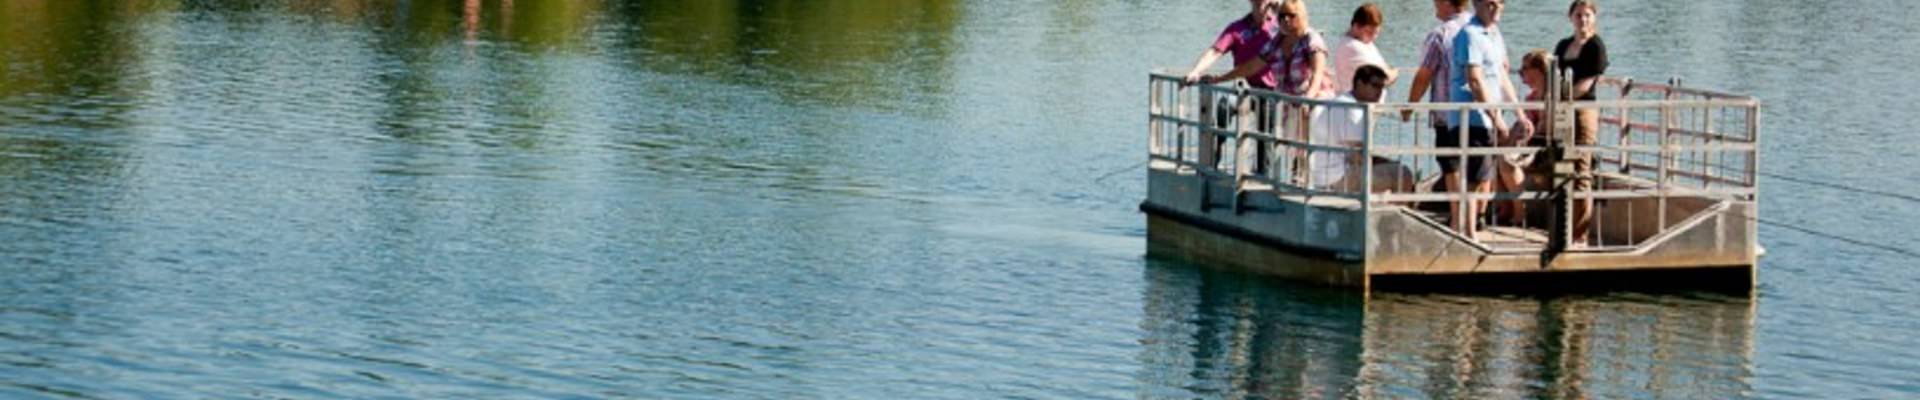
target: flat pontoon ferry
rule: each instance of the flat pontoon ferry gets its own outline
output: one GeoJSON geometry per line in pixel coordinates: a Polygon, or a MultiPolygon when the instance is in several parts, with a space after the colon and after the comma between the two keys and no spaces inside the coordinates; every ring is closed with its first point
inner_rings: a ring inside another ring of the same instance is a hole
{"type": "MultiPolygon", "coordinates": [[[[1148,191],[1140,209],[1147,215],[1150,255],[1179,257],[1261,274],[1364,289],[1428,285],[1456,288],[1518,284],[1539,287],[1583,288],[1590,285],[1752,289],[1761,249],[1757,241],[1760,102],[1754,97],[1613,77],[1600,80],[1597,101],[1559,101],[1498,104],[1356,103],[1310,99],[1222,85],[1184,85],[1179,75],[1163,72],[1150,75],[1148,191]],[[1543,146],[1435,147],[1432,114],[1467,110],[1539,111],[1538,131],[1549,138],[1543,146]],[[1435,157],[1531,155],[1546,165],[1523,190],[1488,193],[1446,192],[1435,157]],[[1469,236],[1452,227],[1463,212],[1449,212],[1468,201],[1526,205],[1519,222],[1496,218],[1469,236]],[[1333,111],[1364,112],[1364,139],[1357,146],[1317,139],[1320,116],[1333,111]],[[1331,185],[1316,181],[1314,155],[1351,159],[1357,184],[1331,185]],[[1600,112],[1600,133],[1597,144],[1581,147],[1570,141],[1576,109],[1600,112]],[[1571,204],[1590,198],[1594,204],[1586,242],[1572,243],[1571,204]],[[1569,183],[1577,177],[1567,155],[1592,154],[1591,189],[1577,191],[1569,183]],[[1265,168],[1255,168],[1255,146],[1267,146],[1265,168]]],[[[1567,85],[1563,75],[1549,85],[1567,85]]]]}

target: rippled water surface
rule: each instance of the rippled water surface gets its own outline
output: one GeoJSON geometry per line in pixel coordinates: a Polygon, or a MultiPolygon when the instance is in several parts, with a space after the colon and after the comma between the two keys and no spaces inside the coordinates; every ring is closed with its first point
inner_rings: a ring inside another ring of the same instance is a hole
{"type": "MultiPolygon", "coordinates": [[[[1244,1],[1057,1],[1,0],[0,11],[0,398],[604,398],[1510,398],[1900,398],[1920,396],[1916,259],[1785,229],[1762,228],[1768,249],[1757,295],[1651,294],[1509,297],[1352,293],[1309,288],[1146,257],[1142,173],[1127,170],[1144,156],[1145,73],[1156,66],[1188,65],[1219,27],[1243,11],[1244,1]]],[[[1901,72],[1920,61],[1920,35],[1899,1],[1866,1],[1831,7],[1784,1],[1672,2],[1606,1],[1601,22],[1619,74],[1755,93],[1765,101],[1766,172],[1905,194],[1920,192],[1912,105],[1920,88],[1901,72]]],[[[1763,180],[1764,220],[1904,248],[1920,247],[1907,224],[1920,219],[1920,204],[1777,180],[1763,180]]],[[[1381,44],[1394,64],[1414,65],[1412,49],[1432,19],[1427,1],[1388,1],[1381,44]]],[[[1517,48],[1548,46],[1566,31],[1562,5],[1512,3],[1507,33],[1517,48]]],[[[1316,27],[1337,33],[1354,1],[1310,1],[1316,27]]]]}

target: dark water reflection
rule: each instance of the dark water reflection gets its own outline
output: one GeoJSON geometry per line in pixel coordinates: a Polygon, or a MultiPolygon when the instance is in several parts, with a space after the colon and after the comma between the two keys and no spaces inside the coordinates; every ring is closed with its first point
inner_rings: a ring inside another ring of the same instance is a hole
{"type": "Polygon", "coordinates": [[[1369,299],[1355,294],[1251,279],[1247,276],[1151,262],[1146,275],[1143,364],[1170,367],[1145,371],[1140,379],[1162,389],[1142,397],[1299,398],[1735,398],[1753,396],[1753,303],[1746,298],[1631,295],[1535,298],[1377,294],[1369,299]]]}
{"type": "MultiPolygon", "coordinates": [[[[1911,263],[1773,229],[1762,234],[1771,251],[1757,299],[1680,295],[1611,295],[1535,298],[1379,294],[1366,299],[1143,258],[1140,174],[1119,173],[1140,159],[1143,71],[1186,62],[1244,2],[1062,1],[0,0],[0,356],[0,398],[292,397],[774,398],[1899,397],[1915,393],[1911,263]]],[[[1687,79],[1767,99],[1767,169],[1861,186],[1895,188],[1919,185],[1911,160],[1872,152],[1909,147],[1911,120],[1829,98],[1900,102],[1920,92],[1908,81],[1846,86],[1914,62],[1914,41],[1890,2],[1810,9],[1779,4],[1613,1],[1604,22],[1622,74],[1687,79]],[[1804,25],[1863,27],[1835,45],[1844,57],[1803,57],[1825,36],[1804,34],[1804,25]]],[[[1896,244],[1915,241],[1897,225],[1915,211],[1902,203],[1766,184],[1769,218],[1896,244]]],[[[1510,37],[1545,42],[1563,27],[1556,7],[1514,6],[1510,37]]],[[[1391,22],[1382,40],[1389,59],[1406,66],[1423,24],[1391,22]]],[[[1316,25],[1328,32],[1357,1],[1312,1],[1316,25]]],[[[1424,21],[1426,2],[1386,3],[1389,21],[1424,21]]]]}

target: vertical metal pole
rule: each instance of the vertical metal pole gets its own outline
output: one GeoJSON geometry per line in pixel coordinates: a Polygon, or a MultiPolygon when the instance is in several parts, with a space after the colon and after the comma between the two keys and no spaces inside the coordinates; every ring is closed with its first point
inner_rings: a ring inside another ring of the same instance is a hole
{"type": "MultiPolygon", "coordinates": [[[[1759,186],[1757,181],[1759,161],[1761,154],[1760,140],[1761,124],[1761,106],[1756,99],[1751,101],[1755,102],[1748,109],[1748,121],[1749,137],[1754,149],[1749,151],[1747,174],[1749,185],[1753,190],[1750,203],[1750,214],[1745,220],[1750,257],[1755,257],[1759,244],[1757,232],[1760,213],[1759,186]]],[[[1759,283],[1756,276],[1755,284],[1759,283]]],[[[1754,271],[1757,275],[1757,267],[1754,271]]]]}
{"type": "MultiPolygon", "coordinates": [[[[1287,108],[1293,116],[1294,125],[1289,130],[1287,137],[1295,142],[1282,146],[1278,141],[1279,135],[1275,135],[1276,140],[1274,149],[1268,153],[1277,159],[1281,153],[1280,148],[1285,147],[1287,151],[1291,173],[1287,180],[1290,184],[1311,188],[1311,174],[1310,149],[1297,145],[1301,143],[1311,143],[1311,137],[1309,131],[1310,106],[1303,104],[1289,102],[1287,108]]],[[[1270,170],[1274,168],[1270,165],[1270,170]]]]}
{"type": "Polygon", "coordinates": [[[1250,169],[1239,165],[1238,160],[1246,159],[1240,155],[1245,153],[1244,149],[1248,139],[1248,125],[1258,125],[1253,121],[1248,121],[1247,112],[1250,102],[1249,95],[1245,90],[1241,90],[1235,101],[1235,152],[1236,166],[1234,176],[1232,206],[1231,210],[1237,215],[1242,209],[1242,198],[1246,184],[1246,176],[1250,169]]]}
{"type": "Polygon", "coordinates": [[[1749,131],[1747,137],[1748,141],[1753,147],[1746,158],[1745,179],[1748,186],[1755,189],[1756,197],[1757,193],[1758,160],[1760,153],[1760,142],[1759,138],[1760,124],[1760,109],[1758,103],[1748,107],[1747,123],[1749,131]]]}
{"type": "MultiPolygon", "coordinates": [[[[1709,191],[1713,188],[1715,181],[1719,179],[1716,163],[1716,159],[1725,157],[1714,157],[1721,151],[1717,150],[1705,150],[1703,156],[1702,169],[1704,173],[1703,187],[1709,191]]],[[[1718,133],[1714,131],[1714,124],[1715,116],[1724,108],[1716,106],[1711,106],[1706,110],[1702,128],[1706,138],[1706,146],[1712,146],[1719,137],[1718,133]]]]}
{"type": "Polygon", "coordinates": [[[1360,151],[1361,166],[1360,185],[1359,191],[1362,205],[1362,215],[1368,215],[1371,210],[1373,179],[1373,164],[1372,145],[1376,122],[1375,114],[1377,110],[1373,104],[1364,104],[1362,141],[1360,151]]]}
{"type": "Polygon", "coordinates": [[[1362,275],[1367,277],[1365,265],[1372,248],[1372,232],[1375,227],[1372,223],[1373,175],[1373,163],[1372,146],[1375,129],[1375,113],[1379,110],[1371,103],[1363,105],[1363,126],[1360,156],[1362,165],[1359,197],[1361,209],[1361,227],[1358,231],[1361,238],[1360,252],[1362,261],[1362,275]]]}
{"type": "Polygon", "coordinates": [[[1149,157],[1161,154],[1164,140],[1161,118],[1163,114],[1162,104],[1163,100],[1163,86],[1158,79],[1150,76],[1149,84],[1150,88],[1149,135],[1149,157]]]}
{"type": "Polygon", "coordinates": [[[1554,199],[1550,207],[1551,217],[1549,223],[1548,244],[1541,260],[1541,268],[1547,268],[1558,255],[1571,247],[1574,221],[1573,207],[1579,200],[1575,199],[1574,182],[1581,178],[1574,164],[1576,137],[1574,115],[1576,109],[1570,106],[1571,98],[1563,95],[1563,88],[1572,88],[1571,71],[1560,68],[1558,57],[1549,57],[1547,61],[1551,74],[1548,78],[1548,94],[1544,113],[1549,121],[1550,137],[1553,148],[1546,153],[1553,168],[1554,199]]]}
{"type": "MultiPolygon", "coordinates": [[[[1619,170],[1623,175],[1631,175],[1632,152],[1624,149],[1633,143],[1631,139],[1634,120],[1633,110],[1627,107],[1619,107],[1618,111],[1621,122],[1617,143],[1621,146],[1622,150],[1618,152],[1619,170]]],[[[1621,100],[1630,100],[1630,93],[1634,86],[1633,80],[1629,78],[1622,87],[1620,96],[1621,100]]]]}
{"type": "MultiPolygon", "coordinates": [[[[1181,127],[1181,129],[1173,129],[1173,162],[1187,163],[1187,132],[1205,128],[1201,125],[1192,125],[1192,127],[1181,127]]],[[[1179,115],[1183,121],[1192,121],[1192,123],[1200,123],[1200,116],[1188,114],[1187,105],[1188,92],[1196,92],[1196,90],[1173,90],[1173,115],[1179,115]]]]}
{"type": "Polygon", "coordinates": [[[1223,111],[1218,109],[1217,97],[1219,96],[1215,87],[1208,85],[1201,86],[1197,93],[1197,107],[1199,115],[1195,120],[1200,122],[1200,135],[1196,139],[1195,145],[1197,152],[1194,158],[1208,170],[1214,169],[1221,164],[1220,160],[1221,152],[1218,132],[1212,132],[1211,129],[1225,129],[1219,123],[1219,117],[1223,111]]]}
{"type": "Polygon", "coordinates": [[[1212,190],[1212,175],[1215,164],[1208,150],[1213,143],[1214,135],[1208,131],[1214,124],[1207,110],[1212,106],[1205,104],[1205,98],[1212,95],[1212,85],[1202,84],[1191,90],[1177,90],[1175,96],[1179,115],[1191,122],[1195,122],[1194,129],[1180,129],[1177,134],[1176,145],[1177,159],[1182,165],[1189,161],[1186,157],[1187,149],[1185,137],[1188,131],[1196,132],[1196,146],[1199,150],[1195,157],[1207,161],[1194,166],[1198,178],[1199,212],[1206,213],[1213,207],[1212,190]],[[1199,115],[1188,113],[1195,108],[1199,115]],[[1200,104],[1190,104],[1190,99],[1200,104]]]}
{"type": "Polygon", "coordinates": [[[1303,144],[1310,145],[1314,143],[1311,131],[1311,118],[1312,105],[1298,104],[1298,109],[1302,110],[1296,131],[1298,135],[1294,136],[1297,142],[1287,144],[1287,147],[1292,148],[1297,156],[1294,164],[1298,167],[1293,181],[1303,188],[1311,190],[1315,186],[1314,177],[1315,167],[1311,160],[1311,156],[1321,152],[1309,147],[1298,145],[1303,144]]]}
{"type": "MultiPolygon", "coordinates": [[[[1259,147],[1261,142],[1257,136],[1258,126],[1257,116],[1251,112],[1256,96],[1245,90],[1240,90],[1234,108],[1236,127],[1236,160],[1246,160],[1256,156],[1257,152],[1249,152],[1244,149],[1250,141],[1254,147],[1259,147]]],[[[1244,175],[1251,175],[1254,167],[1236,168],[1244,175]]],[[[1236,185],[1237,190],[1245,185],[1236,185]]]]}
{"type": "Polygon", "coordinates": [[[1469,156],[1465,154],[1470,138],[1470,127],[1471,112],[1469,107],[1462,107],[1457,114],[1459,118],[1455,119],[1455,127],[1458,141],[1456,145],[1456,182],[1458,190],[1452,193],[1456,205],[1453,220],[1456,227],[1468,227],[1459,233],[1471,240],[1477,240],[1477,235],[1467,234],[1475,230],[1471,226],[1478,221],[1464,221],[1468,216],[1472,201],[1467,195],[1472,192],[1467,179],[1470,173],[1478,173],[1470,170],[1469,156]]]}
{"type": "Polygon", "coordinates": [[[1659,160],[1656,182],[1657,201],[1656,214],[1657,229],[1655,233],[1664,232],[1667,226],[1667,199],[1669,187],[1671,180],[1670,174],[1677,157],[1671,149],[1672,135],[1672,127],[1675,118],[1672,104],[1673,90],[1679,88],[1679,81],[1676,77],[1670,84],[1670,88],[1663,103],[1660,108],[1661,114],[1661,124],[1659,146],[1659,160]]]}

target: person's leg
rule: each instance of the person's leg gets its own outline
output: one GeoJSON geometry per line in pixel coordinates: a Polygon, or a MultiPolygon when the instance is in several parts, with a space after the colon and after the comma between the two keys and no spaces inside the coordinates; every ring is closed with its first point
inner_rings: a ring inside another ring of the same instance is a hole
{"type": "MultiPolygon", "coordinates": [[[[1503,160],[1495,165],[1498,169],[1494,187],[1495,191],[1505,193],[1520,192],[1524,190],[1525,172],[1520,165],[1500,157],[1495,160],[1503,160]]],[[[1520,226],[1524,224],[1524,203],[1520,200],[1508,200],[1500,202],[1499,212],[1499,220],[1515,226],[1520,226]]]]}
{"type": "MultiPolygon", "coordinates": [[[[1285,134],[1278,137],[1304,143],[1309,141],[1305,127],[1311,119],[1308,108],[1299,104],[1285,104],[1285,109],[1287,117],[1283,129],[1285,134]]],[[[1285,146],[1289,161],[1288,165],[1290,176],[1285,177],[1297,185],[1308,186],[1309,180],[1305,174],[1309,160],[1305,149],[1297,147],[1285,146]]],[[[1282,151],[1280,146],[1276,143],[1275,152],[1282,151]]]]}
{"type": "MultiPolygon", "coordinates": [[[[1201,114],[1205,115],[1205,119],[1210,120],[1215,129],[1230,129],[1232,125],[1232,101],[1224,97],[1213,101],[1202,101],[1201,114]]],[[[1224,156],[1224,145],[1228,142],[1228,137],[1203,133],[1203,137],[1197,138],[1199,143],[1203,146],[1207,143],[1212,143],[1211,149],[1202,149],[1202,156],[1210,155],[1211,163],[1215,169],[1224,169],[1228,161],[1224,156]],[[1211,141],[1207,141],[1207,137],[1211,137],[1211,141]]],[[[1202,160],[1203,165],[1207,160],[1202,160]]]]}
{"type": "Polygon", "coordinates": [[[1373,186],[1370,190],[1374,193],[1411,193],[1411,172],[1404,166],[1394,160],[1375,156],[1370,161],[1372,165],[1372,180],[1373,186]]]}
{"type": "MultiPolygon", "coordinates": [[[[1591,227],[1593,216],[1593,199],[1584,199],[1573,202],[1572,241],[1575,245],[1586,244],[1591,227]]],[[[1584,109],[1576,112],[1575,137],[1576,146],[1590,146],[1597,143],[1599,112],[1593,109],[1584,109]]],[[[1576,150],[1573,155],[1573,161],[1576,177],[1573,183],[1573,190],[1577,192],[1586,192],[1594,187],[1594,178],[1592,174],[1592,153],[1576,150]]]]}
{"type": "MultiPolygon", "coordinates": [[[[1490,193],[1490,185],[1494,174],[1491,156],[1470,156],[1467,160],[1464,172],[1468,175],[1468,184],[1472,189],[1470,193],[1475,194],[1481,194],[1490,193]]],[[[1487,205],[1487,201],[1470,201],[1465,220],[1465,229],[1461,231],[1467,238],[1473,238],[1477,235],[1479,219],[1487,205]]],[[[1469,129],[1468,148],[1486,148],[1492,146],[1491,131],[1485,128],[1477,127],[1469,129]]]]}
{"type": "Polygon", "coordinates": [[[1227,141],[1227,138],[1222,136],[1214,136],[1213,145],[1211,149],[1211,160],[1213,163],[1215,169],[1223,169],[1225,166],[1225,161],[1223,157],[1223,149],[1227,141]]]}
{"type": "MultiPolygon", "coordinates": [[[[1441,186],[1449,193],[1461,193],[1465,190],[1460,179],[1461,157],[1444,155],[1439,155],[1434,158],[1442,171],[1441,186]]],[[[1435,126],[1435,147],[1439,149],[1456,148],[1461,142],[1461,135],[1457,128],[1453,128],[1442,126],[1435,126]]],[[[1462,208],[1460,202],[1448,201],[1448,218],[1451,224],[1457,230],[1461,230],[1462,208]]]]}
{"type": "MultiPolygon", "coordinates": [[[[1274,112],[1271,102],[1262,97],[1255,97],[1253,103],[1256,116],[1256,130],[1272,134],[1277,132],[1274,128],[1274,112]]],[[[1265,175],[1270,161],[1269,154],[1269,146],[1257,141],[1253,144],[1255,148],[1253,173],[1257,175],[1265,175]]]]}
{"type": "MultiPolygon", "coordinates": [[[[1497,167],[1497,161],[1491,156],[1471,156],[1471,161],[1476,166],[1468,171],[1477,171],[1468,179],[1474,194],[1492,193],[1497,167]]],[[[1492,207],[1492,200],[1486,199],[1473,200],[1472,217],[1469,221],[1474,221],[1476,228],[1487,224],[1481,219],[1487,217],[1492,207]]],[[[1469,146],[1475,148],[1486,147],[1475,141],[1469,146]]]]}

